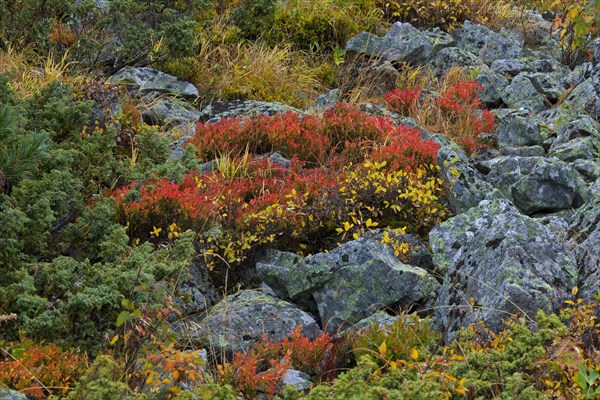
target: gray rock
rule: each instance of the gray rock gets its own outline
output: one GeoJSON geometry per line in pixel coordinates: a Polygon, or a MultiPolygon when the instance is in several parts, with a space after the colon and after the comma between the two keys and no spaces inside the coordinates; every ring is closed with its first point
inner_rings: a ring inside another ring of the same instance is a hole
{"type": "Polygon", "coordinates": [[[563,74],[565,80],[569,79],[570,70],[559,62],[552,58],[546,57],[542,55],[536,55],[534,56],[524,57],[516,59],[500,59],[496,60],[489,65],[491,69],[501,74],[512,76],[516,76],[523,72],[534,73],[546,73],[563,74]]]}
{"type": "Polygon", "coordinates": [[[315,103],[313,107],[317,112],[321,112],[333,107],[339,102],[341,97],[341,93],[340,89],[333,89],[328,92],[317,97],[315,103]]]}
{"type": "Polygon", "coordinates": [[[503,156],[501,156],[481,163],[480,168],[484,167],[487,171],[484,179],[502,192],[506,196],[511,200],[511,190],[514,184],[527,175],[530,174],[537,162],[543,158],[539,157],[504,156],[503,156]]]}
{"type": "Polygon", "coordinates": [[[185,325],[187,338],[194,344],[207,347],[209,351],[216,355],[223,354],[229,356],[238,351],[248,351],[263,335],[271,341],[279,341],[287,337],[297,326],[302,326],[302,334],[312,340],[321,334],[321,330],[312,316],[291,304],[256,291],[245,290],[228,297],[213,307],[208,314],[206,318],[199,323],[189,323],[185,325]]]}
{"type": "Polygon", "coordinates": [[[504,75],[515,76],[522,72],[525,68],[525,61],[518,59],[498,59],[490,64],[490,69],[500,74],[504,75]]]}
{"type": "Polygon", "coordinates": [[[519,58],[522,54],[524,41],[516,32],[504,29],[498,33],[485,26],[476,24],[469,21],[465,21],[462,28],[454,30],[452,34],[455,40],[456,46],[475,54],[487,64],[499,59],[519,58]]]}
{"type": "Polygon", "coordinates": [[[557,126],[557,137],[553,145],[558,145],[566,143],[577,138],[590,137],[600,140],[600,124],[589,116],[587,115],[565,113],[558,116],[554,121],[557,126]]]}
{"type": "Polygon", "coordinates": [[[280,153],[276,152],[272,152],[267,154],[255,157],[254,161],[258,161],[263,159],[266,158],[269,160],[269,164],[275,166],[286,168],[289,168],[291,164],[291,161],[280,154],[280,153]]]}
{"type": "Polygon", "coordinates": [[[446,339],[453,339],[455,330],[480,320],[495,331],[503,329],[503,319],[517,312],[531,322],[538,310],[550,311],[556,306],[560,305],[576,282],[577,274],[575,259],[548,228],[533,219],[521,214],[507,201],[486,201],[462,214],[449,219],[432,230],[430,237],[435,262],[439,263],[440,267],[447,270],[436,306],[436,314],[442,326],[447,329],[446,339]]]}
{"type": "Polygon", "coordinates": [[[388,328],[395,323],[401,317],[397,315],[392,316],[384,311],[378,311],[374,314],[373,314],[366,318],[361,320],[352,326],[340,333],[339,337],[348,337],[352,335],[359,335],[367,331],[377,325],[381,329],[387,332],[391,332],[392,331],[388,328]]]}
{"type": "Polygon", "coordinates": [[[502,94],[509,83],[507,79],[502,75],[489,69],[482,69],[478,74],[475,80],[484,88],[478,95],[479,99],[483,102],[483,104],[489,107],[497,106],[502,103],[502,94]]]}
{"type": "Polygon", "coordinates": [[[29,400],[30,398],[24,394],[7,388],[4,388],[0,387],[0,400],[29,400]]]}
{"type": "Polygon", "coordinates": [[[554,158],[540,158],[528,174],[524,176],[511,187],[511,194],[516,206],[528,216],[537,212],[555,212],[565,209],[581,207],[588,197],[587,187],[575,169],[569,164],[554,158]]]}
{"type": "Polygon", "coordinates": [[[600,176],[600,158],[596,158],[595,160],[575,160],[572,164],[575,169],[583,176],[592,181],[596,181],[600,176]]]}
{"type": "Polygon", "coordinates": [[[194,98],[199,96],[198,89],[191,84],[176,77],[151,68],[129,67],[124,67],[115,74],[109,77],[109,81],[114,83],[126,85],[129,91],[145,94],[151,92],[156,92],[194,98]]]}
{"type": "Polygon", "coordinates": [[[542,156],[545,154],[545,150],[542,146],[534,145],[535,146],[513,147],[503,147],[501,150],[501,154],[507,156],[533,157],[542,156]]]}
{"type": "Polygon", "coordinates": [[[452,67],[459,67],[468,71],[474,71],[481,68],[487,68],[477,56],[466,50],[456,47],[447,47],[440,50],[431,61],[435,75],[442,78],[452,67]]]}
{"type": "Polygon", "coordinates": [[[205,123],[213,123],[218,122],[223,118],[249,118],[257,114],[269,115],[270,116],[281,113],[292,112],[302,114],[300,110],[284,104],[275,102],[268,102],[249,100],[246,101],[238,100],[226,102],[216,102],[209,105],[202,110],[200,120],[205,123]]]}
{"type": "MultiPolygon", "coordinates": [[[[346,326],[351,325],[372,314],[379,308],[395,305],[402,307],[408,307],[418,303],[428,303],[433,299],[439,283],[423,269],[401,263],[396,257],[392,249],[375,240],[359,239],[347,243],[327,253],[320,253],[306,258],[284,272],[285,266],[280,266],[275,273],[285,284],[287,293],[292,300],[302,300],[309,296],[315,301],[323,325],[328,332],[334,332],[346,326]]],[[[267,264],[257,265],[259,275],[267,284],[274,269],[267,264]]]]}
{"type": "Polygon", "coordinates": [[[589,299],[600,290],[600,195],[600,185],[597,181],[596,186],[594,199],[582,207],[575,214],[570,228],[571,236],[571,244],[575,246],[575,255],[577,260],[577,264],[581,273],[578,284],[580,296],[584,298],[589,299]]]}
{"type": "Polygon", "coordinates": [[[544,96],[538,92],[530,80],[521,74],[514,78],[510,84],[506,88],[502,94],[502,100],[508,107],[517,109],[522,108],[531,112],[538,112],[546,109],[545,100],[544,96]]]}
{"type": "Polygon", "coordinates": [[[143,106],[141,108],[141,113],[144,120],[147,124],[162,126],[169,126],[173,127],[179,125],[194,124],[198,122],[201,114],[198,110],[194,109],[190,104],[177,98],[158,95],[158,92],[151,92],[142,99],[143,106]]]}
{"type": "Polygon", "coordinates": [[[174,301],[181,309],[183,316],[201,316],[213,305],[219,301],[221,297],[210,280],[206,266],[199,262],[192,262],[183,275],[178,285],[174,301]]]}
{"type": "Polygon", "coordinates": [[[568,142],[559,144],[554,143],[548,152],[548,155],[559,159],[566,162],[572,162],[576,160],[588,160],[592,161],[593,159],[600,158],[600,141],[594,137],[589,136],[574,139],[568,142]]]}
{"type": "Polygon", "coordinates": [[[349,40],[346,47],[346,56],[351,59],[357,56],[388,61],[395,63],[402,62],[406,62],[414,64],[423,64],[429,60],[442,48],[451,44],[453,40],[451,36],[441,31],[437,28],[423,31],[418,29],[407,23],[396,22],[384,37],[379,37],[369,33],[364,32],[349,40]]]}
{"type": "Polygon", "coordinates": [[[313,384],[309,375],[303,372],[292,369],[288,369],[281,383],[281,386],[292,385],[297,391],[308,393],[313,384]]]}
{"type": "Polygon", "coordinates": [[[435,135],[431,138],[440,145],[437,155],[437,162],[441,169],[441,175],[446,183],[446,195],[448,200],[449,206],[453,213],[458,214],[462,213],[470,208],[478,205],[481,200],[492,197],[496,197],[498,194],[490,184],[484,180],[482,175],[475,169],[469,165],[468,158],[460,148],[454,143],[439,135],[435,135]]]}
{"type": "Polygon", "coordinates": [[[584,81],[573,89],[573,90],[565,99],[562,106],[578,112],[583,112],[588,114],[593,118],[598,119],[600,116],[600,98],[593,83],[592,77],[584,81]]]}
{"type": "Polygon", "coordinates": [[[542,135],[538,124],[531,116],[530,114],[524,111],[516,111],[507,114],[499,119],[496,133],[498,146],[502,149],[506,147],[541,145],[545,139],[542,135]]]}
{"type": "Polygon", "coordinates": [[[568,86],[575,86],[581,83],[585,80],[591,77],[591,74],[593,69],[593,65],[590,61],[579,65],[575,67],[566,79],[568,86]]]}
{"type": "Polygon", "coordinates": [[[595,38],[592,42],[590,46],[591,50],[592,50],[593,64],[596,65],[600,64],[600,38],[595,38]]]}
{"type": "Polygon", "coordinates": [[[565,91],[568,87],[565,82],[565,77],[563,73],[528,72],[526,72],[521,75],[530,80],[537,92],[545,96],[548,101],[555,103],[565,91]]]}

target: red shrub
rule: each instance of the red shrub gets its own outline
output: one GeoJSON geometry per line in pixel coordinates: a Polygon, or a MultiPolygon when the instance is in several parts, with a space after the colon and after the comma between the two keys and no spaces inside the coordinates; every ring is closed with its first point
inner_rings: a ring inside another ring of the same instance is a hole
{"type": "Polygon", "coordinates": [[[422,93],[421,87],[408,87],[403,89],[398,88],[390,92],[386,93],[384,97],[387,104],[390,109],[399,113],[404,114],[408,113],[413,107],[415,107],[422,93]]]}

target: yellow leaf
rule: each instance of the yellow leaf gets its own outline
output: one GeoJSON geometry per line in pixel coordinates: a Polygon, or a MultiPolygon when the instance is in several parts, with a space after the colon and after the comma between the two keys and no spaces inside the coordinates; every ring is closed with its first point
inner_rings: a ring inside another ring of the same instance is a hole
{"type": "Polygon", "coordinates": [[[385,341],[384,342],[383,341],[379,347],[379,352],[381,355],[385,355],[387,352],[387,345],[385,341]]]}
{"type": "Polygon", "coordinates": [[[110,342],[110,345],[114,345],[118,340],[119,339],[119,335],[115,335],[115,337],[114,335],[110,342]]]}
{"type": "Polygon", "coordinates": [[[172,373],[172,376],[174,380],[178,380],[179,376],[179,372],[178,370],[174,370],[172,373]]]}
{"type": "Polygon", "coordinates": [[[578,287],[576,286],[574,287],[573,288],[571,293],[574,297],[578,292],[578,287]]]}
{"type": "Polygon", "coordinates": [[[419,355],[419,354],[416,348],[413,348],[411,351],[411,358],[416,361],[418,359],[419,355]]]}

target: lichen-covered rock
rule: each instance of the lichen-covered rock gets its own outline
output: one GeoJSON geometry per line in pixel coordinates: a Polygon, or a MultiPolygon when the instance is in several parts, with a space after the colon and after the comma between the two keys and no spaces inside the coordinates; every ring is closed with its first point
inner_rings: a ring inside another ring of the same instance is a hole
{"type": "Polygon", "coordinates": [[[442,48],[451,44],[453,40],[449,34],[443,32],[437,28],[428,30],[420,30],[407,23],[396,22],[385,36],[381,37],[365,32],[363,32],[348,41],[346,48],[346,53],[347,57],[352,58],[358,56],[374,59],[379,59],[395,63],[400,62],[406,62],[414,64],[423,64],[429,60],[442,48]]]}
{"type": "Polygon", "coordinates": [[[545,96],[547,100],[553,103],[556,102],[568,87],[563,73],[554,73],[532,72],[526,72],[521,75],[530,80],[537,92],[545,96]]]}
{"type": "Polygon", "coordinates": [[[249,118],[257,114],[269,115],[270,116],[280,113],[292,112],[302,114],[300,110],[284,104],[275,102],[268,102],[249,100],[245,101],[237,100],[225,102],[216,102],[209,105],[202,110],[200,120],[205,123],[214,123],[218,122],[223,118],[249,118]]]}
{"type": "Polygon", "coordinates": [[[341,93],[340,89],[333,89],[328,92],[321,95],[316,98],[315,103],[313,107],[317,112],[321,112],[333,107],[339,102],[341,97],[341,93]]]}
{"type": "Polygon", "coordinates": [[[504,147],[500,150],[501,155],[508,156],[531,157],[536,157],[543,156],[546,152],[543,146],[537,145],[532,146],[516,147],[504,147]]]}
{"type": "Polygon", "coordinates": [[[459,67],[465,70],[470,71],[476,70],[482,68],[488,68],[477,56],[466,50],[456,47],[447,47],[440,50],[431,61],[435,75],[442,78],[452,67],[459,67]]]}
{"type": "Polygon", "coordinates": [[[513,185],[525,176],[529,174],[537,162],[543,158],[539,157],[505,156],[501,156],[483,162],[479,165],[479,169],[486,169],[484,179],[502,192],[506,197],[511,198],[511,190],[513,185]]]}
{"type": "Polygon", "coordinates": [[[154,92],[145,96],[142,100],[141,112],[144,122],[153,125],[174,127],[180,125],[193,124],[197,123],[200,117],[201,113],[188,103],[179,99],[173,97],[161,96],[154,92]]]}
{"type": "Polygon", "coordinates": [[[589,116],[580,114],[574,114],[563,112],[556,116],[553,121],[556,126],[557,136],[553,144],[558,145],[563,144],[575,139],[585,137],[592,137],[600,141],[600,124],[589,116]]]}
{"type": "Polygon", "coordinates": [[[517,109],[522,108],[531,112],[538,112],[546,109],[545,100],[544,96],[538,92],[530,80],[521,74],[514,78],[502,93],[502,100],[508,107],[517,109]]]}
{"type": "Polygon", "coordinates": [[[584,204],[589,195],[585,183],[575,169],[569,164],[554,158],[540,158],[527,174],[514,184],[511,189],[511,194],[515,204],[521,211],[528,215],[538,212],[554,212],[566,209],[579,207],[584,204]]]}
{"type": "Polygon", "coordinates": [[[489,107],[497,106],[502,103],[502,94],[509,83],[507,79],[502,75],[492,70],[486,68],[480,71],[475,79],[484,89],[478,94],[479,99],[483,102],[483,104],[489,107]]]}
{"type": "Polygon", "coordinates": [[[28,400],[31,399],[24,394],[7,388],[4,388],[0,387],[0,400],[28,400]]]}
{"type": "Polygon", "coordinates": [[[597,188],[594,189],[595,195],[592,201],[586,204],[577,211],[572,219],[572,223],[569,230],[571,233],[571,241],[575,248],[574,252],[577,260],[577,264],[581,272],[578,284],[580,291],[580,295],[584,298],[591,299],[600,289],[600,180],[596,182],[597,188]]]}
{"type": "Polygon", "coordinates": [[[568,68],[552,58],[537,55],[513,59],[497,59],[490,64],[491,69],[503,75],[516,76],[523,72],[534,73],[544,73],[563,74],[568,81],[570,73],[568,68]]]}
{"type": "Polygon", "coordinates": [[[552,147],[548,150],[548,155],[559,159],[566,162],[572,162],[576,160],[591,160],[600,157],[600,141],[594,137],[589,136],[585,137],[576,138],[568,142],[558,144],[554,143],[552,147]]]}
{"type": "Polygon", "coordinates": [[[145,94],[152,92],[159,92],[165,94],[170,94],[185,97],[195,98],[199,96],[198,89],[193,85],[176,77],[151,68],[129,67],[124,67],[115,74],[110,77],[108,81],[119,84],[124,84],[130,91],[145,94]]]}
{"type": "Polygon", "coordinates": [[[566,97],[563,103],[564,106],[568,106],[570,109],[589,114],[593,118],[598,119],[600,116],[600,98],[593,83],[592,78],[588,78],[574,88],[572,92],[566,97]]]}
{"type": "Polygon", "coordinates": [[[576,160],[572,163],[573,167],[583,176],[592,181],[594,181],[600,178],[600,158],[597,158],[593,160],[584,160],[580,159],[576,160]]]}
{"type": "Polygon", "coordinates": [[[492,185],[485,181],[480,173],[470,165],[467,157],[461,149],[454,143],[439,135],[433,135],[432,139],[441,146],[437,154],[437,162],[441,169],[441,175],[447,184],[446,187],[446,194],[450,208],[455,214],[459,214],[467,210],[472,207],[477,206],[481,200],[499,195],[494,189],[492,185]]]}
{"type": "Polygon", "coordinates": [[[496,131],[497,139],[497,143],[500,148],[508,147],[523,146],[541,145],[545,140],[540,131],[539,125],[531,116],[528,112],[522,111],[516,111],[507,114],[499,119],[498,126],[496,131]]]}
{"type": "Polygon", "coordinates": [[[437,319],[447,331],[446,339],[451,339],[458,329],[480,320],[496,331],[502,329],[504,318],[517,312],[531,322],[538,310],[549,311],[561,303],[576,282],[577,274],[575,259],[548,228],[531,218],[521,214],[507,201],[486,201],[462,214],[449,219],[432,230],[430,237],[435,262],[439,265],[441,270],[447,270],[436,306],[437,319]]]}
{"type": "Polygon", "coordinates": [[[504,59],[517,58],[522,56],[524,40],[514,31],[503,29],[498,33],[485,26],[476,24],[470,21],[465,21],[461,28],[453,31],[452,36],[454,37],[456,46],[475,54],[487,64],[499,59],[504,59]]]}
{"type": "Polygon", "coordinates": [[[189,323],[185,324],[186,338],[197,345],[204,346],[215,354],[226,354],[230,356],[237,351],[246,351],[264,336],[272,341],[279,341],[287,337],[297,326],[302,326],[301,334],[312,339],[321,334],[321,330],[312,316],[287,302],[256,291],[245,290],[228,297],[213,307],[205,318],[200,323],[189,323]]]}
{"type": "Polygon", "coordinates": [[[355,335],[360,334],[367,331],[377,325],[383,330],[389,331],[389,327],[397,321],[400,316],[396,315],[392,316],[384,311],[378,311],[368,317],[361,320],[355,324],[345,330],[338,335],[341,337],[347,337],[351,335],[355,335]]]}
{"type": "Polygon", "coordinates": [[[284,386],[290,385],[300,392],[308,392],[313,385],[311,378],[308,374],[297,370],[292,369],[288,369],[285,374],[281,383],[281,387],[286,387],[284,386]]]}
{"type": "Polygon", "coordinates": [[[439,283],[422,268],[404,264],[397,259],[392,249],[378,241],[367,239],[359,239],[347,243],[327,253],[320,253],[306,258],[291,267],[263,264],[257,264],[257,271],[266,283],[270,285],[284,283],[287,293],[292,300],[303,300],[309,295],[315,302],[323,325],[328,332],[334,332],[344,327],[351,325],[372,314],[380,308],[393,305],[405,307],[419,303],[424,304],[431,302],[439,283]],[[272,278],[273,273],[278,276],[277,281],[272,278]]]}

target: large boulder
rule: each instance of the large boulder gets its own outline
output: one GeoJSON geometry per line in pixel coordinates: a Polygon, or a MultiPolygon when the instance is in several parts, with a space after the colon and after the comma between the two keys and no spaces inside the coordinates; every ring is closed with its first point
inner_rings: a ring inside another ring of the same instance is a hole
{"type": "Polygon", "coordinates": [[[469,71],[474,71],[483,68],[488,68],[477,56],[466,50],[456,47],[447,47],[442,49],[435,55],[431,61],[435,75],[442,78],[452,67],[459,67],[464,70],[469,71]]]}
{"type": "Polygon", "coordinates": [[[502,95],[502,100],[508,107],[517,109],[521,108],[534,113],[546,109],[545,101],[545,97],[537,91],[531,80],[527,78],[523,73],[514,78],[511,82],[505,89],[502,95]]]}
{"type": "Polygon", "coordinates": [[[437,155],[437,163],[441,169],[441,175],[446,183],[446,195],[451,211],[456,214],[464,212],[470,208],[478,205],[481,200],[492,197],[498,196],[498,192],[494,190],[493,186],[484,179],[481,173],[470,165],[468,158],[462,150],[454,143],[439,135],[435,135],[431,138],[440,145],[437,155]]]}
{"type": "Polygon", "coordinates": [[[0,386],[0,400],[30,400],[30,398],[24,394],[7,388],[1,388],[0,386]]]}
{"type": "Polygon", "coordinates": [[[136,93],[145,94],[152,92],[157,92],[185,97],[194,98],[199,96],[198,89],[193,85],[176,77],[151,68],[131,67],[124,67],[115,74],[110,77],[108,81],[119,84],[124,84],[131,91],[136,93]]]}
{"type": "Polygon", "coordinates": [[[584,298],[590,299],[600,291],[600,179],[592,189],[596,193],[594,199],[579,209],[572,218],[572,223],[569,230],[571,233],[571,241],[575,248],[574,252],[577,260],[578,267],[581,272],[579,281],[580,295],[584,298]]]}
{"type": "Polygon", "coordinates": [[[523,215],[506,200],[484,200],[476,207],[446,221],[432,230],[430,236],[434,259],[441,271],[446,271],[436,306],[438,320],[447,333],[446,338],[451,339],[456,331],[477,321],[482,321],[495,331],[502,330],[504,318],[517,313],[531,322],[538,310],[550,311],[559,305],[576,283],[577,273],[575,258],[550,230],[534,219],[523,215]]]}
{"type": "Polygon", "coordinates": [[[142,101],[141,112],[144,122],[152,125],[167,126],[173,127],[181,125],[195,125],[199,120],[201,113],[188,103],[177,98],[168,96],[158,95],[156,91],[143,97],[142,101]]]}
{"type": "Polygon", "coordinates": [[[498,145],[501,149],[505,147],[528,146],[539,145],[543,144],[545,139],[542,135],[538,122],[526,111],[515,111],[500,117],[496,131],[497,141],[498,145]]]}
{"type": "Polygon", "coordinates": [[[302,334],[308,338],[313,339],[320,335],[321,331],[317,323],[312,316],[287,302],[256,291],[245,290],[228,297],[213,307],[205,318],[199,323],[187,323],[185,327],[187,339],[200,346],[205,346],[214,354],[225,354],[229,356],[238,351],[246,351],[263,337],[273,341],[279,341],[285,338],[297,327],[302,326],[302,334]]]}
{"type": "Polygon", "coordinates": [[[368,239],[359,239],[347,243],[327,253],[320,253],[306,258],[294,265],[288,262],[283,265],[257,263],[257,271],[266,283],[279,293],[283,291],[274,287],[284,285],[286,294],[293,300],[305,301],[308,296],[315,302],[322,324],[328,332],[334,332],[349,326],[374,313],[380,308],[396,305],[407,309],[417,304],[429,304],[433,299],[439,284],[426,270],[399,262],[391,248],[377,241],[368,239]]]}
{"type": "Polygon", "coordinates": [[[589,196],[586,185],[576,170],[569,164],[554,158],[540,158],[529,172],[516,182],[511,189],[511,194],[516,206],[524,213],[530,215],[539,212],[554,212],[566,209],[577,208],[584,204],[589,196]]]}
{"type": "Polygon", "coordinates": [[[302,114],[301,111],[293,107],[277,102],[269,102],[249,100],[244,101],[240,100],[223,102],[216,102],[209,105],[202,110],[200,120],[205,123],[214,123],[218,122],[223,118],[249,118],[257,114],[269,115],[270,116],[281,113],[292,112],[302,114]]]}
{"type": "Polygon", "coordinates": [[[524,40],[514,31],[503,29],[498,33],[485,26],[476,24],[470,21],[465,21],[460,29],[456,29],[452,34],[455,40],[455,47],[456,46],[475,54],[487,64],[499,59],[519,58],[522,55],[524,40]]]}
{"type": "Polygon", "coordinates": [[[428,30],[420,30],[407,23],[396,22],[384,37],[379,37],[370,33],[364,32],[349,40],[346,47],[346,54],[349,59],[353,59],[357,56],[388,61],[395,63],[404,62],[415,64],[421,64],[425,63],[429,60],[442,48],[450,45],[454,39],[448,34],[443,32],[437,28],[428,30]]]}
{"type": "Polygon", "coordinates": [[[507,79],[502,75],[487,68],[481,70],[478,74],[475,80],[482,86],[483,90],[478,95],[479,99],[488,107],[497,106],[502,103],[502,94],[509,83],[507,79]]]}

